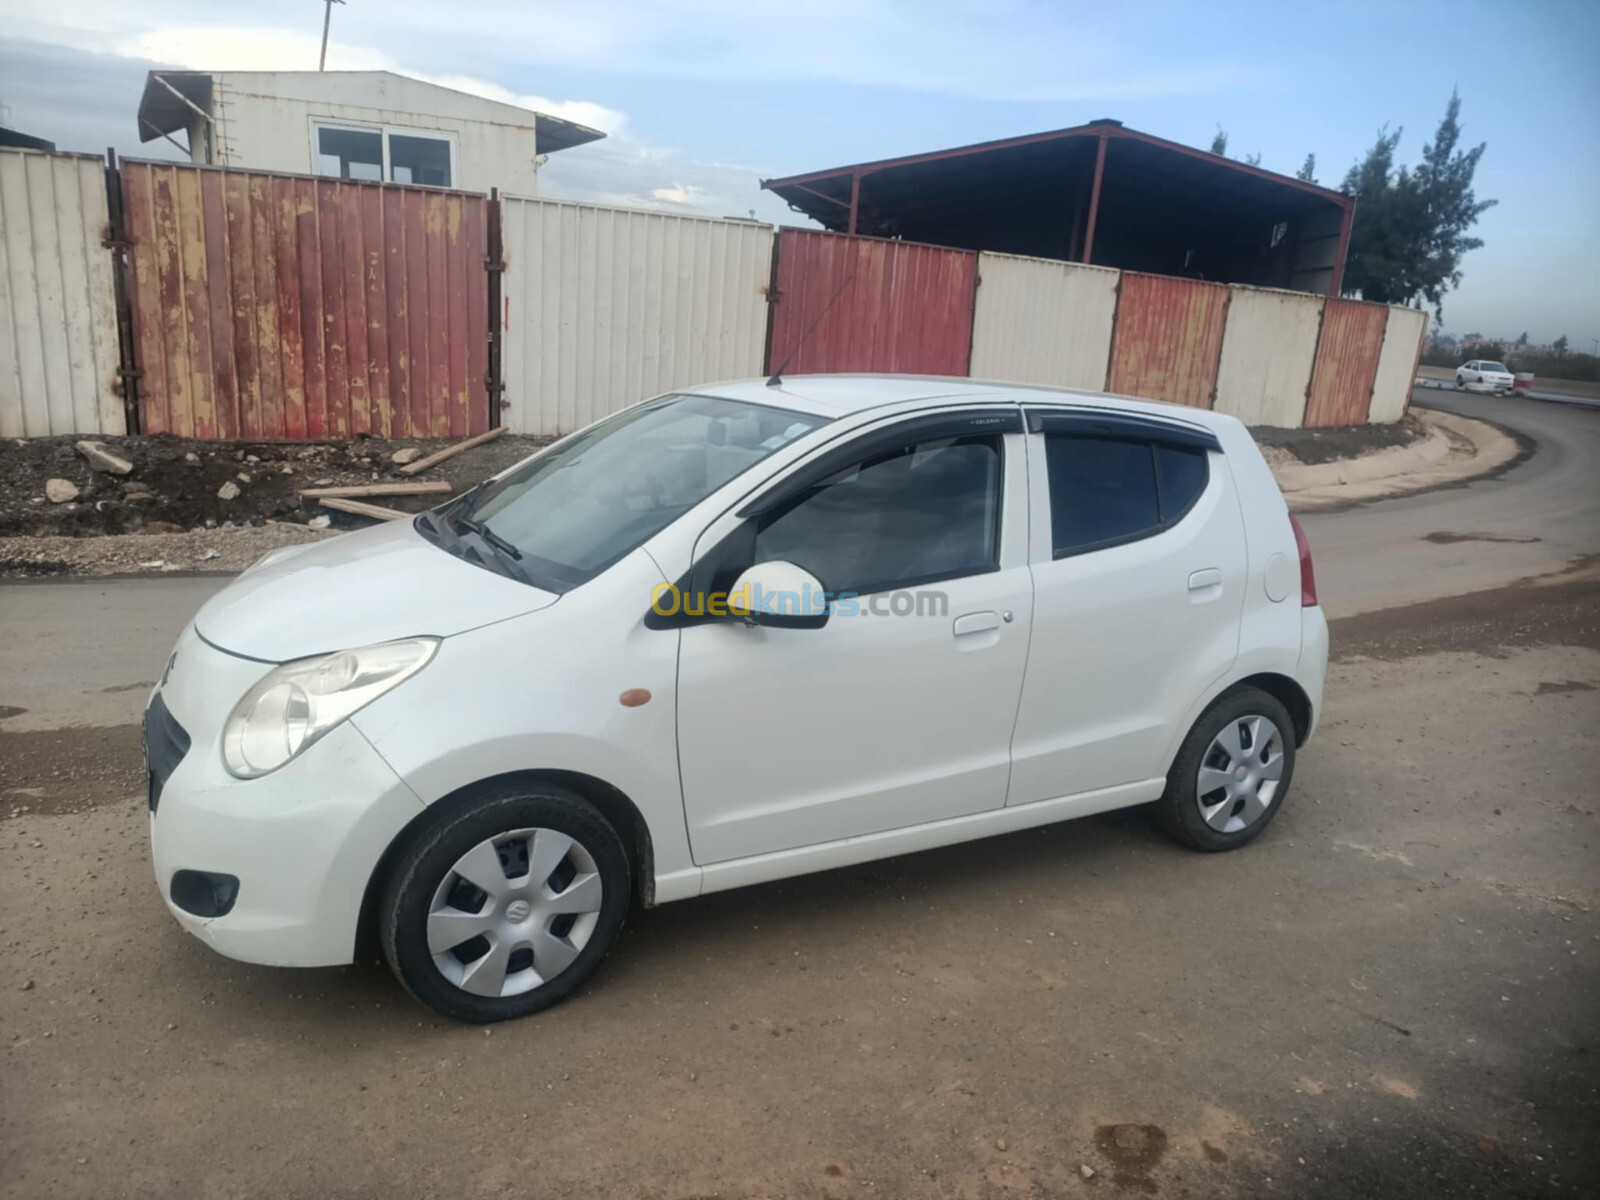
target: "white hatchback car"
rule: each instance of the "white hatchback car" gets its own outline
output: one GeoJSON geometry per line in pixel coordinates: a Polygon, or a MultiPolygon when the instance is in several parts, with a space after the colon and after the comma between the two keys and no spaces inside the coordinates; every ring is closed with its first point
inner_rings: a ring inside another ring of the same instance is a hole
{"type": "Polygon", "coordinates": [[[1230,850],[1255,838],[1285,803],[1296,760],[1320,713],[1328,644],[1306,544],[1248,430],[1230,416],[1114,397],[922,378],[833,376],[718,384],[657,398],[602,420],[417,519],[272,553],[213,598],[183,633],[145,712],[150,819],[158,887],[180,924],[226,955],[263,964],[311,966],[352,962],[360,934],[374,932],[398,978],[422,1002],[451,1017],[485,1022],[532,1013],[570,994],[597,968],[634,900],[649,905],[1150,802],[1176,837],[1199,850],[1230,850]]]}
{"type": "Polygon", "coordinates": [[[1503,363],[1489,360],[1473,360],[1458,367],[1455,376],[1455,386],[1460,389],[1498,393],[1513,391],[1515,377],[1503,363]]]}

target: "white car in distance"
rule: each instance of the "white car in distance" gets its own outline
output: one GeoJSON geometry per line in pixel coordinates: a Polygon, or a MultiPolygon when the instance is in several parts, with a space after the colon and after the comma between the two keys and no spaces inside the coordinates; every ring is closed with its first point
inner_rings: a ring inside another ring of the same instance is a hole
{"type": "Polygon", "coordinates": [[[1145,804],[1181,842],[1204,851],[1237,849],[1260,834],[1281,810],[1321,708],[1328,645],[1308,548],[1248,430],[1223,414],[1100,395],[931,378],[823,376],[715,384],[645,401],[573,435],[418,518],[271,553],[213,598],[182,633],[145,715],[152,853],[159,890],[180,924],[228,957],[288,967],[349,963],[371,933],[404,986],[440,1014],[481,1023],[529,1014],[566,997],[598,967],[633,903],[648,905],[1145,804]]]}
{"type": "Polygon", "coordinates": [[[1515,378],[1506,365],[1492,360],[1474,360],[1463,364],[1456,369],[1455,384],[1457,389],[1497,393],[1513,391],[1515,378]]]}

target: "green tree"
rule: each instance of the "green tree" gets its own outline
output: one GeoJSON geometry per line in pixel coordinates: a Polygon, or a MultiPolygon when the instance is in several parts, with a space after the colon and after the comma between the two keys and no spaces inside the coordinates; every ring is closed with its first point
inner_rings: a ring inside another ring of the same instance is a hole
{"type": "Polygon", "coordinates": [[[1308,153],[1302,166],[1296,174],[1296,178],[1309,183],[1316,184],[1317,180],[1315,174],[1316,157],[1314,153],[1308,153]]]}
{"type": "Polygon", "coordinates": [[[1210,148],[1211,153],[1218,156],[1226,156],[1228,140],[1228,134],[1219,126],[1210,148]]]}
{"type": "Polygon", "coordinates": [[[1246,156],[1242,161],[1247,165],[1254,167],[1259,167],[1263,158],[1259,152],[1255,154],[1246,156]]]}
{"type": "Polygon", "coordinates": [[[1559,357],[1564,356],[1567,352],[1569,344],[1568,337],[1563,334],[1556,339],[1552,344],[1552,348],[1555,354],[1559,357]]]}
{"type": "Polygon", "coordinates": [[[1529,339],[1529,335],[1527,331],[1523,331],[1516,340],[1515,346],[1519,348],[1527,346],[1529,339]]]}
{"type": "Polygon", "coordinates": [[[1394,158],[1403,130],[1383,130],[1363,161],[1350,169],[1341,188],[1357,200],[1343,284],[1344,291],[1376,302],[1403,303],[1421,296],[1441,315],[1444,292],[1460,285],[1462,256],[1484,243],[1467,234],[1481,214],[1497,202],[1477,199],[1471,182],[1486,145],[1460,150],[1459,95],[1453,92],[1445,115],[1417,167],[1395,166],[1394,158]]]}

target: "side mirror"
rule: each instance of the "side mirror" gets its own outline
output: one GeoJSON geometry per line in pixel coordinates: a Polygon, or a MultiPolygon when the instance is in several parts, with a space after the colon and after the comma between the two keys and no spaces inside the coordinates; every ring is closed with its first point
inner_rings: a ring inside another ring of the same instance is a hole
{"type": "Polygon", "coordinates": [[[830,614],[828,601],[822,585],[810,572],[790,562],[777,560],[754,564],[741,573],[727,597],[728,615],[754,625],[788,629],[816,629],[826,625],[830,614]]]}

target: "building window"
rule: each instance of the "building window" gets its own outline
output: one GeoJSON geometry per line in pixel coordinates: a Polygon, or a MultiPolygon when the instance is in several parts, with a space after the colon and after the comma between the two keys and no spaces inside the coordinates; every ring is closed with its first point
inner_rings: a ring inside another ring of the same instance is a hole
{"type": "Polygon", "coordinates": [[[316,174],[347,179],[449,187],[454,183],[454,139],[449,136],[385,127],[356,127],[313,123],[312,134],[316,174]]]}

